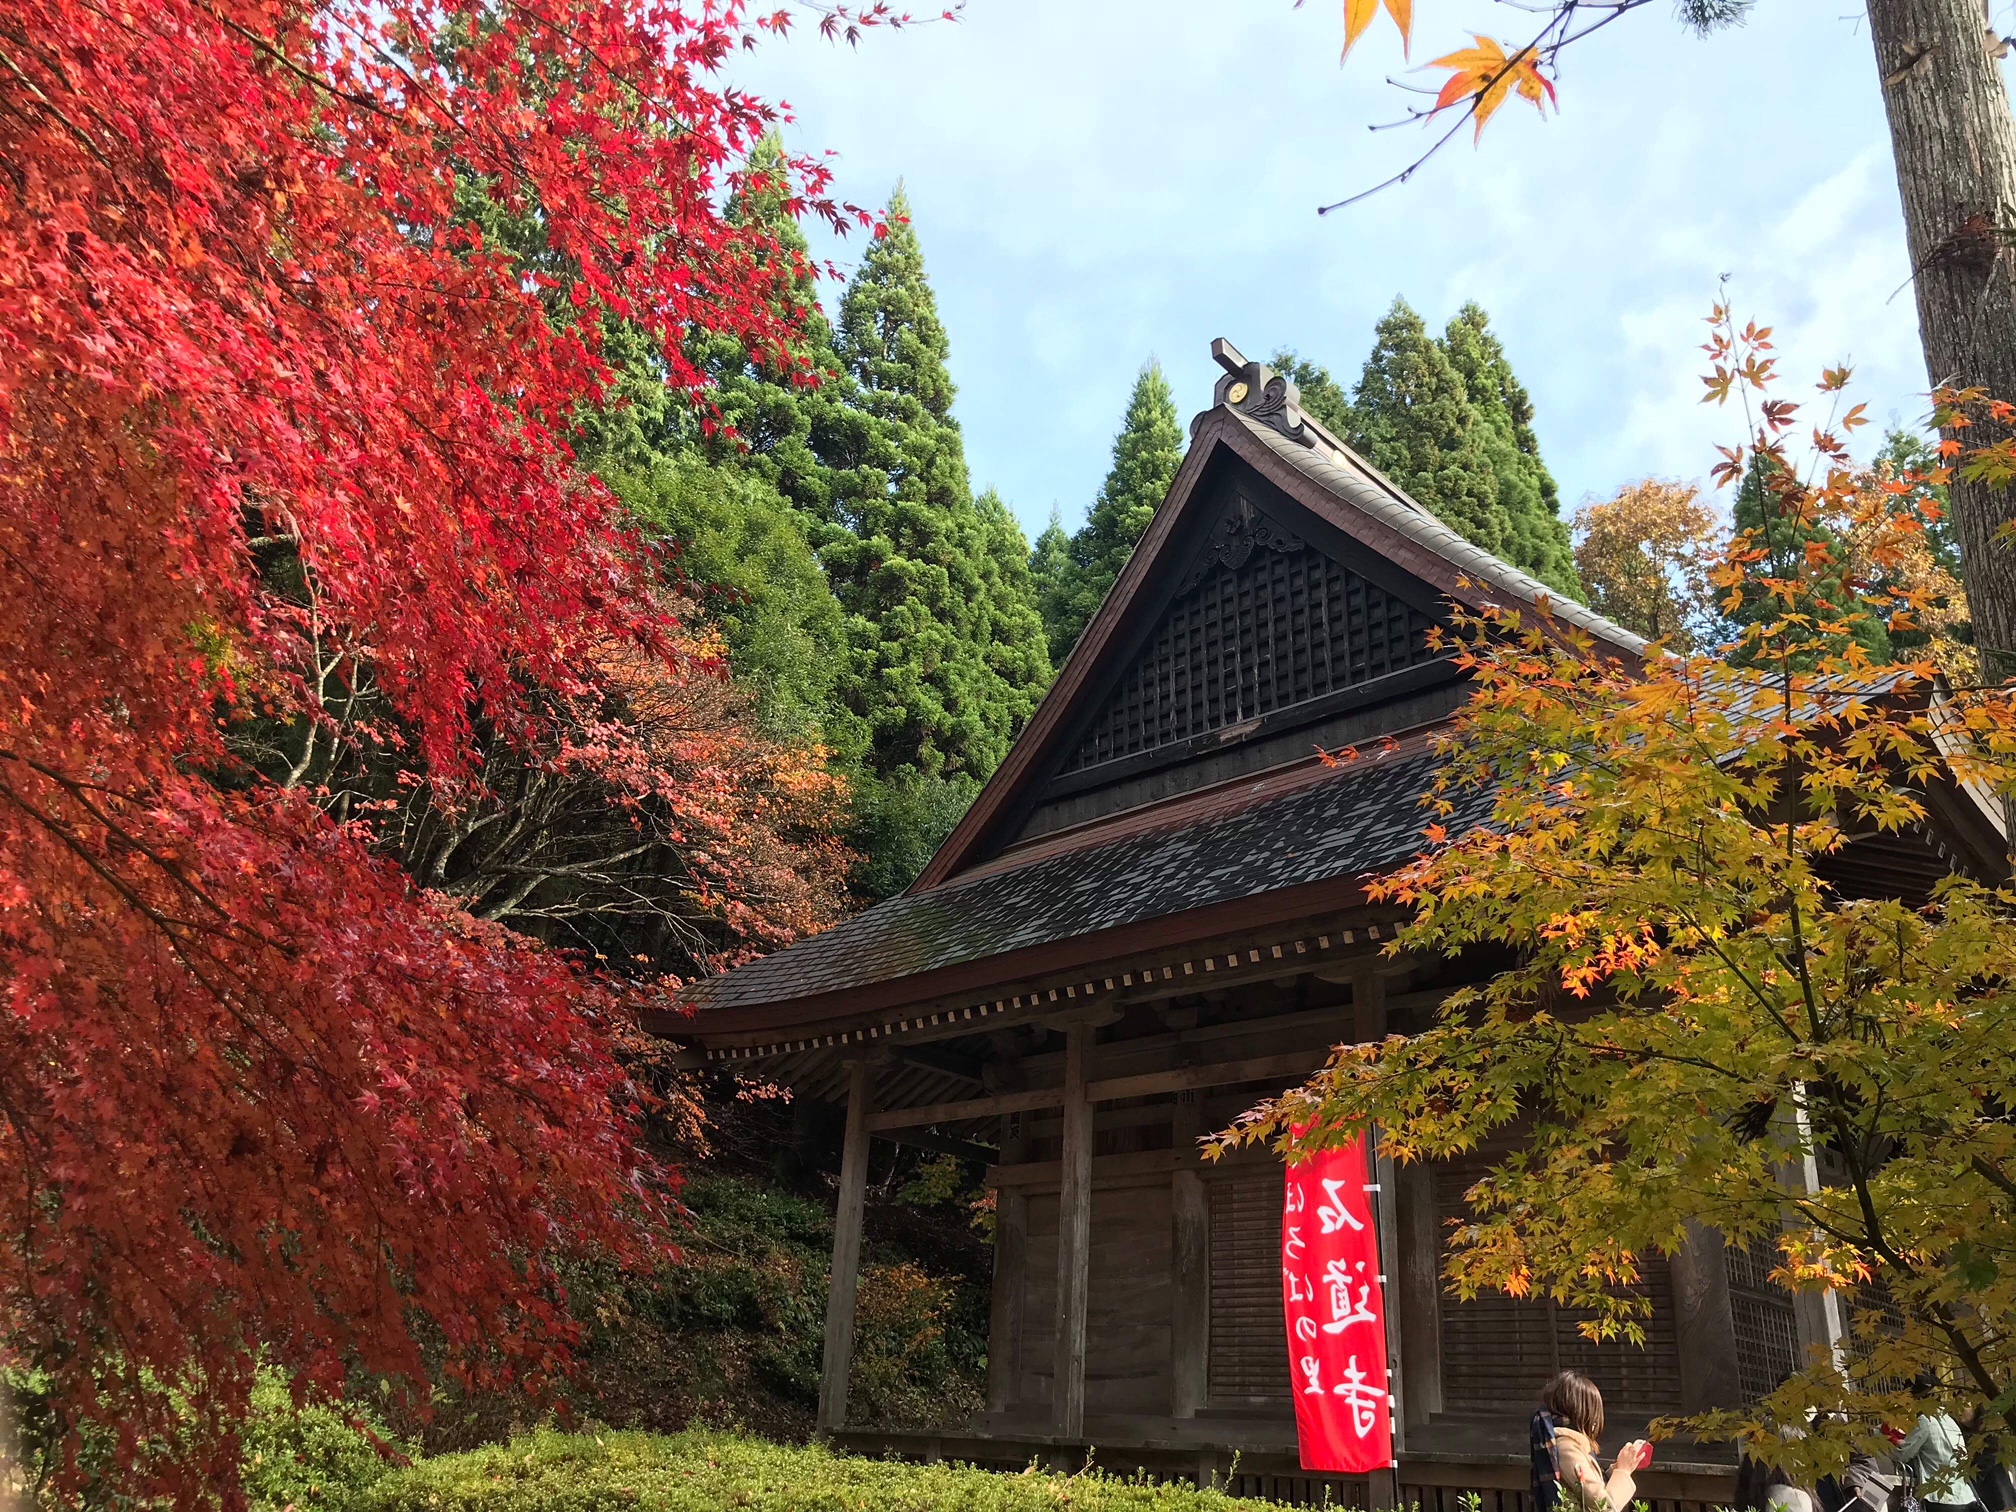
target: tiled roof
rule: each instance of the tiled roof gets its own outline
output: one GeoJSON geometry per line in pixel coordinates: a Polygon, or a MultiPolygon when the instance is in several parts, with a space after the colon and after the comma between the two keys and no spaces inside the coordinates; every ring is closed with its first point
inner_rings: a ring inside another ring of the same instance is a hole
{"type": "Polygon", "coordinates": [[[1615,645],[1639,652],[1648,642],[1468,541],[1400,490],[1356,454],[1316,427],[1321,443],[1313,447],[1296,444],[1271,427],[1229,407],[1226,411],[1278,456],[1319,485],[1480,582],[1487,583],[1532,606],[1545,596],[1553,615],[1615,645]]]}
{"type": "MultiPolygon", "coordinates": [[[[1315,783],[1214,817],[1130,835],[887,900],[828,931],[694,987],[688,996],[701,1010],[769,1004],[861,987],[1290,887],[1386,870],[1416,855],[1426,818],[1417,801],[1431,785],[1434,757],[1423,752],[1368,759],[1315,783]]],[[[1483,819],[1487,806],[1481,797],[1448,821],[1452,828],[1483,819]]]]}

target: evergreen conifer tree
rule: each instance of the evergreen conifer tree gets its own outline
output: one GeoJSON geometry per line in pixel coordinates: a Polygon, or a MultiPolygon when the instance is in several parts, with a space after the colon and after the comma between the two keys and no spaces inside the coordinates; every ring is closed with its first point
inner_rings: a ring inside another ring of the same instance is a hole
{"type": "Polygon", "coordinates": [[[1484,447],[1498,482],[1500,505],[1510,528],[1506,559],[1555,589],[1582,601],[1584,594],[1575,566],[1570,531],[1560,515],[1558,487],[1540,456],[1530,395],[1518,381],[1482,307],[1467,302],[1447,326],[1443,342],[1451,363],[1464,380],[1471,405],[1482,426],[1484,447]]]}
{"type": "Polygon", "coordinates": [[[1170,485],[1182,458],[1183,436],[1171,390],[1158,364],[1152,359],[1140,370],[1112,450],[1112,463],[1085,525],[1070,539],[1068,567],[1057,590],[1046,597],[1045,616],[1053,661],[1060,662],[1074,645],[1119,574],[1170,485]]]}
{"type": "Polygon", "coordinates": [[[1025,724],[1050,680],[1052,669],[1037,588],[1031,568],[1031,549],[1017,518],[991,486],[974,499],[983,539],[981,563],[987,624],[977,627],[991,665],[1008,690],[1011,724],[1017,731],[1025,724]]]}
{"type": "Polygon", "coordinates": [[[1398,299],[1376,328],[1375,342],[1352,400],[1350,444],[1371,463],[1467,539],[1572,597],[1582,597],[1566,530],[1558,518],[1555,488],[1541,461],[1531,427],[1531,400],[1515,378],[1481,311],[1468,305],[1443,339],[1434,338],[1404,299],[1398,299]]]}
{"type": "MultiPolygon", "coordinates": [[[[833,525],[821,539],[821,558],[848,617],[848,665],[841,679],[842,698],[866,728],[869,765],[882,778],[990,775],[1049,675],[1029,574],[1003,574],[999,555],[1006,547],[972,498],[960,431],[950,412],[955,390],[946,364],[949,347],[901,186],[886,208],[887,233],[870,246],[841,304],[834,348],[859,398],[845,425],[826,438],[833,489],[833,525]]],[[[1013,555],[1027,563],[1017,530],[1013,555]]]]}
{"type": "Polygon", "coordinates": [[[1511,544],[1511,531],[1467,387],[1443,346],[1431,336],[1419,315],[1401,298],[1375,328],[1375,342],[1354,393],[1352,446],[1372,464],[1468,540],[1503,557],[1511,544]]]}
{"type": "Polygon", "coordinates": [[[1044,625],[1053,667],[1060,670],[1068,650],[1060,644],[1054,627],[1062,623],[1065,603],[1070,590],[1073,570],[1070,555],[1070,534],[1064,530],[1058,509],[1053,506],[1048,523],[1032,547],[1029,564],[1032,587],[1044,625]]]}
{"type": "Polygon", "coordinates": [[[729,430],[704,438],[703,447],[712,461],[744,464],[816,523],[830,520],[834,483],[820,453],[832,445],[833,433],[848,428],[855,395],[834,349],[832,328],[819,302],[808,258],[809,247],[790,208],[792,190],[782,142],[774,132],[761,139],[750,155],[745,182],[729,211],[732,221],[763,224],[794,265],[778,269],[774,302],[801,324],[798,344],[787,352],[749,353],[731,336],[719,335],[697,340],[688,354],[716,379],[715,397],[729,430]]]}

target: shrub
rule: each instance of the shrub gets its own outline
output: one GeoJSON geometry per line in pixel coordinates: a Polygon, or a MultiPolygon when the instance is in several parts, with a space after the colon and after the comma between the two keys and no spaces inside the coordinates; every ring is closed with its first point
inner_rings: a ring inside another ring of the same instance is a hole
{"type": "Polygon", "coordinates": [[[783,1447],[734,1436],[691,1432],[670,1438],[636,1434],[594,1436],[539,1433],[499,1447],[427,1461],[382,1480],[353,1504],[355,1512],[601,1512],[620,1508],[662,1512],[999,1512],[1269,1512],[1270,1504],[1183,1485],[1157,1485],[1095,1473],[1064,1476],[1033,1470],[1007,1475],[949,1464],[926,1465],[852,1458],[818,1447],[783,1447]]]}
{"type": "Polygon", "coordinates": [[[396,1442],[373,1414],[350,1403],[340,1408],[317,1404],[295,1409],[283,1372],[262,1369],[253,1390],[250,1416],[242,1428],[244,1490],[258,1512],[348,1507],[352,1496],[376,1484],[406,1459],[409,1446],[396,1442]]]}

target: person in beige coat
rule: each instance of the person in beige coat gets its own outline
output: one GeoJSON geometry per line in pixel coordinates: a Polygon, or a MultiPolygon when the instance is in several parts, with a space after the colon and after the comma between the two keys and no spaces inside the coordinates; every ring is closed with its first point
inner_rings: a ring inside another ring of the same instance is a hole
{"type": "Polygon", "coordinates": [[[1579,1372],[1564,1371],[1551,1380],[1542,1395],[1543,1408],[1553,1424],[1553,1461],[1559,1489],[1559,1512],[1626,1512],[1636,1497],[1635,1475],[1649,1460],[1649,1447],[1644,1440],[1632,1440],[1621,1449],[1607,1478],[1602,1472],[1598,1458],[1604,1423],[1603,1397],[1595,1384],[1579,1372]]]}

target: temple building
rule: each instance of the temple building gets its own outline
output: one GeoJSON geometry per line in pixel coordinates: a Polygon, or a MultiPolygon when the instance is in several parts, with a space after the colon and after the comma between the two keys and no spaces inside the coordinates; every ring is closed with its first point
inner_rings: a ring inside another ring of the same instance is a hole
{"type": "MultiPolygon", "coordinates": [[[[1385,955],[1399,912],[1367,901],[1365,884],[1419,852],[1434,738],[1468,695],[1459,667],[1428,639],[1451,606],[1537,605],[1626,659],[1645,651],[1641,640],[1463,540],[1300,410],[1295,385],[1217,342],[1222,373],[1172,486],[1128,564],[1010,755],[913,887],[831,930],[693,988],[690,1008],[657,1024],[696,1063],[732,1063],[846,1110],[819,1424],[842,1444],[1019,1468],[1034,1458],[1196,1478],[1284,1499],[1448,1508],[1473,1489],[1491,1512],[1526,1512],[1527,1420],[1544,1380],[1564,1366],[1585,1370],[1605,1391],[1613,1447],[1657,1416],[1752,1400],[1786,1377],[1813,1343],[1840,1346],[1841,1307],[1801,1305],[1765,1281],[1767,1264],[1708,1235],[1648,1267],[1646,1345],[1589,1344],[1568,1309],[1494,1294],[1459,1301],[1440,1282],[1443,1237],[1496,1148],[1451,1165],[1379,1167],[1377,1204],[1395,1385],[1398,1470],[1329,1486],[1297,1463],[1281,1282],[1282,1164],[1258,1151],[1207,1164],[1196,1140],[1320,1067],[1332,1045],[1427,1027],[1444,996],[1483,967],[1385,955]],[[984,1154],[997,1202],[987,1409],[967,1424],[914,1431],[849,1427],[847,1391],[868,1151],[876,1138],[984,1154]],[[1318,754],[1350,746],[1359,759],[1336,765],[1318,754]]],[[[1939,827],[1848,846],[1843,884],[1915,889],[1955,869],[1998,875],[2005,841],[1986,811],[1958,792],[1934,795],[1939,827]]],[[[1639,1486],[1655,1505],[1725,1506],[1734,1498],[1731,1452],[1669,1444],[1639,1486]]]]}

